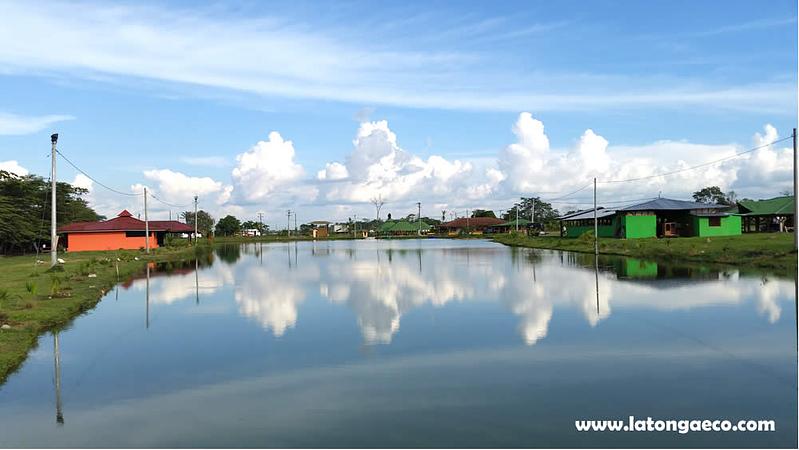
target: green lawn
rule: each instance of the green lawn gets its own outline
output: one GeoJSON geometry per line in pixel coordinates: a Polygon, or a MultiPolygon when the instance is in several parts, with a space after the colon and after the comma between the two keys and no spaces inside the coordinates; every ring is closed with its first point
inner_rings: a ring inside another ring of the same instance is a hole
{"type": "MultiPolygon", "coordinates": [[[[102,296],[118,282],[143,271],[147,260],[160,261],[192,259],[195,253],[195,248],[185,247],[181,249],[157,248],[148,256],[142,251],[119,251],[70,253],[58,255],[66,261],[57,271],[49,271],[49,255],[40,255],[38,264],[35,255],[7,257],[0,257],[0,325],[9,325],[11,329],[0,329],[0,384],[24,361],[30,349],[35,346],[37,337],[45,331],[65,328],[77,316],[95,306],[102,296]]],[[[208,246],[199,246],[196,251],[208,251],[208,246]]]]}
{"type": "MultiPolygon", "coordinates": [[[[787,233],[752,233],[735,236],[706,238],[702,237],[629,239],[599,238],[600,254],[621,255],[654,260],[726,264],[767,269],[787,276],[795,274],[797,266],[797,255],[794,249],[794,235],[787,233]]],[[[548,236],[530,237],[518,234],[493,235],[495,241],[506,245],[590,253],[594,253],[594,243],[592,235],[588,234],[577,238],[564,238],[548,236]]]]}

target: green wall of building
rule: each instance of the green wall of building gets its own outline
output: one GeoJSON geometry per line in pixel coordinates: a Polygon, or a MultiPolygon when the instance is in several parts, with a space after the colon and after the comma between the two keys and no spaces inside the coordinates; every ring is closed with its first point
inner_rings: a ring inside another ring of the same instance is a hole
{"type": "Polygon", "coordinates": [[[626,238],[645,238],[656,237],[657,225],[657,220],[655,215],[628,215],[621,217],[624,233],[626,238]]]}
{"type": "MultiPolygon", "coordinates": [[[[566,222],[566,233],[565,237],[575,238],[589,231],[593,232],[594,228],[593,225],[587,226],[570,226],[566,222]]],[[[599,237],[614,237],[614,225],[601,225],[597,228],[599,237]]]]}
{"type": "Polygon", "coordinates": [[[720,226],[716,227],[709,226],[709,217],[693,217],[693,228],[696,235],[702,237],[741,235],[741,216],[731,215],[732,216],[722,217],[720,226]]]}

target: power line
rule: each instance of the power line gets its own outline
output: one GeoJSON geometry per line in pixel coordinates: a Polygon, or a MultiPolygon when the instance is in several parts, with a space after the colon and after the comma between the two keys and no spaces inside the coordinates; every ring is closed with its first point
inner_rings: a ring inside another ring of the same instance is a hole
{"type": "Polygon", "coordinates": [[[58,150],[55,151],[59,155],[76,170],[83,174],[95,183],[103,187],[108,190],[121,195],[129,196],[134,197],[140,195],[140,193],[128,193],[116,190],[100,182],[91,176],[86,172],[78,167],[73,163],[64,155],[58,150]]]}
{"type": "Polygon", "coordinates": [[[540,200],[547,201],[549,202],[564,199],[580,192],[586,189],[591,186],[591,183],[588,184],[574,191],[559,197],[554,198],[538,199],[540,200]]]}
{"type": "Polygon", "coordinates": [[[711,165],[728,160],[736,158],[741,156],[786,140],[794,138],[792,135],[784,138],[743,151],[727,157],[708,162],[694,166],[673,171],[659,174],[635,178],[619,180],[597,181],[599,183],[605,184],[638,181],[666,176],[684,172],[711,165]]]}
{"type": "Polygon", "coordinates": [[[168,206],[169,206],[177,208],[184,208],[189,206],[193,203],[185,204],[180,204],[182,205],[175,204],[162,200],[150,192],[147,193],[154,199],[168,206]]]}

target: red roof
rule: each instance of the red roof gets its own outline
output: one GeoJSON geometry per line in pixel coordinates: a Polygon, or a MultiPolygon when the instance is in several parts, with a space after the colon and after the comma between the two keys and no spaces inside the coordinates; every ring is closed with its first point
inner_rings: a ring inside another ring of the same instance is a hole
{"type": "Polygon", "coordinates": [[[178,221],[170,220],[165,221],[150,221],[150,227],[157,227],[165,229],[168,232],[193,233],[194,231],[193,226],[178,221]]]}
{"type": "Polygon", "coordinates": [[[476,218],[459,218],[449,222],[442,223],[439,227],[446,228],[466,228],[467,226],[470,228],[484,228],[496,226],[504,223],[505,221],[501,219],[489,217],[478,217],[476,218]]]}
{"type": "MultiPolygon", "coordinates": [[[[66,225],[58,229],[58,232],[63,233],[90,232],[115,231],[145,231],[145,222],[133,217],[131,213],[124,209],[118,216],[110,220],[94,222],[79,222],[66,225]]],[[[178,232],[193,232],[193,228],[186,224],[176,221],[149,221],[149,231],[155,231],[178,232]]]]}

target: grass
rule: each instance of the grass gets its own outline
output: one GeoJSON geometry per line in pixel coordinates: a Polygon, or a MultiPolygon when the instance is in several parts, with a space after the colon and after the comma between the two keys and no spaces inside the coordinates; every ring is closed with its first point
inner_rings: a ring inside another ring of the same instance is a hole
{"type": "MultiPolygon", "coordinates": [[[[706,238],[702,237],[629,239],[600,238],[599,243],[600,254],[628,256],[666,262],[687,262],[729,264],[738,266],[765,269],[786,276],[794,276],[797,268],[797,254],[794,248],[794,235],[787,233],[752,233],[735,236],[706,238]]],[[[585,253],[594,253],[594,244],[592,234],[587,234],[577,238],[565,238],[549,236],[533,237],[512,233],[493,236],[494,241],[511,246],[561,250],[585,253]]]]}
{"type": "Polygon", "coordinates": [[[105,293],[117,283],[143,271],[147,261],[165,261],[193,259],[197,251],[208,250],[208,246],[178,248],[156,248],[148,256],[142,251],[126,250],[114,251],[69,253],[60,255],[66,262],[53,270],[49,268],[49,255],[40,256],[41,264],[35,256],[0,257],[0,325],[9,325],[11,329],[0,329],[0,385],[23,363],[28,353],[36,344],[39,335],[50,330],[59,330],[69,326],[73,319],[96,305],[105,293]]]}

